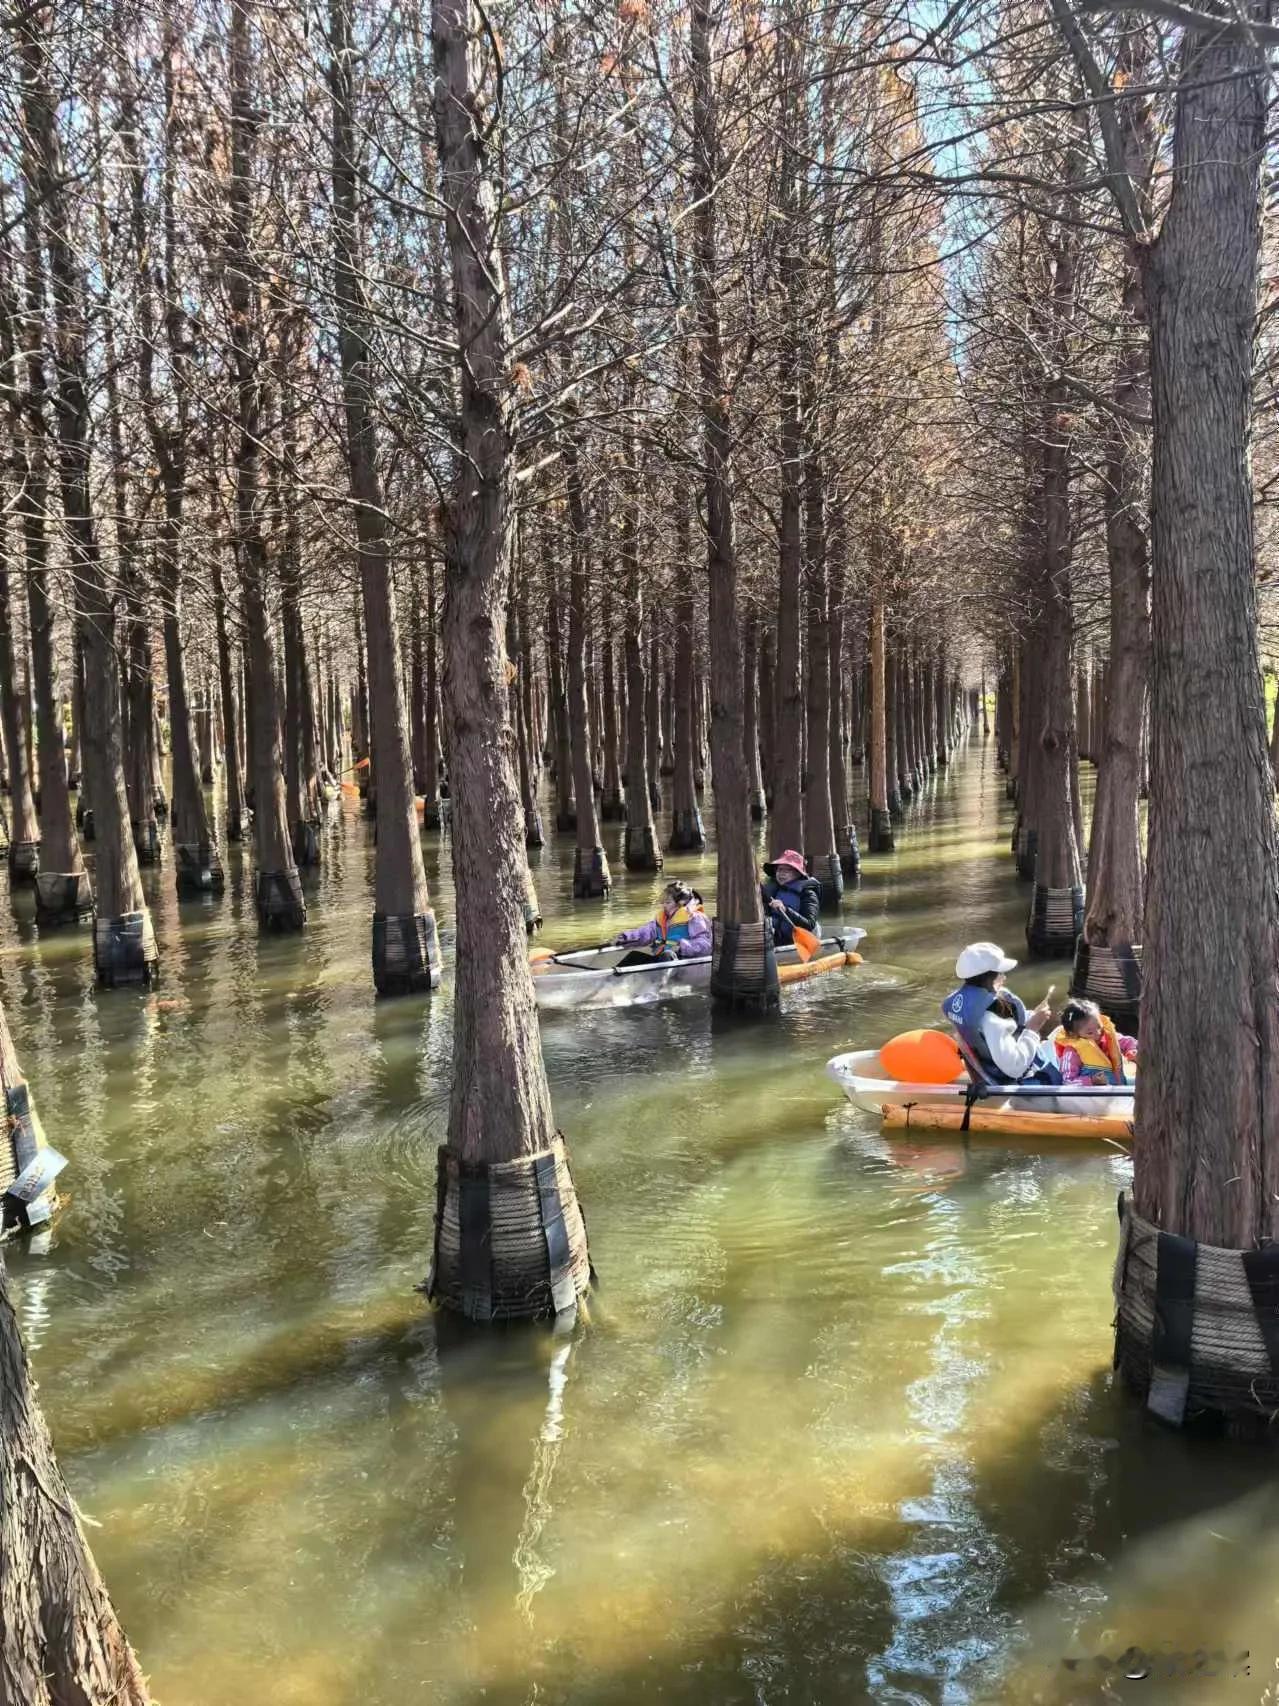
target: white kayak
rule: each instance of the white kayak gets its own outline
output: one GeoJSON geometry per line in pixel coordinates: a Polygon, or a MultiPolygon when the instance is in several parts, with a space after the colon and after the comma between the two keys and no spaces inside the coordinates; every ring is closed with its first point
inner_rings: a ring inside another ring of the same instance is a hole
{"type": "MultiPolygon", "coordinates": [[[[842,1053],[827,1062],[826,1071],[852,1103],[868,1112],[879,1114],[887,1107],[957,1108],[962,1110],[968,1098],[970,1080],[965,1070],[947,1085],[910,1083],[890,1077],[881,1065],[879,1051],[874,1049],[842,1053]]],[[[1134,1086],[1106,1088],[1059,1086],[1025,1086],[1015,1093],[998,1090],[982,1095],[978,1104],[983,1110],[1067,1115],[1091,1118],[1132,1120],[1134,1086]]]]}
{"type": "MultiPolygon", "coordinates": [[[[538,1008],[549,1011],[638,1005],[704,991],[710,981],[711,955],[672,961],[655,959],[647,963],[627,966],[619,963],[634,950],[628,946],[611,945],[553,953],[530,961],[538,1008]]],[[[835,936],[824,936],[814,961],[855,951],[867,932],[851,926],[835,936]]],[[[802,965],[794,946],[777,949],[778,971],[802,965]]]]}

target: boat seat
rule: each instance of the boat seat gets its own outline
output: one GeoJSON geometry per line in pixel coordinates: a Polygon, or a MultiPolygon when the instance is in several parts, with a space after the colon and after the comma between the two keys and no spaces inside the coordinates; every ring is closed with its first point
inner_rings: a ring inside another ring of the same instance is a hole
{"type": "Polygon", "coordinates": [[[989,1069],[984,1065],[959,1031],[952,1027],[955,1044],[969,1076],[972,1096],[976,1098],[987,1093],[996,1092],[1009,1093],[1010,1082],[995,1077],[989,1069]]]}

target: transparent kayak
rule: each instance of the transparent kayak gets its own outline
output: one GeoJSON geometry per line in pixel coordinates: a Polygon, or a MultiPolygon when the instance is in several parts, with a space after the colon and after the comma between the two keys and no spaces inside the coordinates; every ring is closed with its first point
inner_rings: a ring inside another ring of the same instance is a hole
{"type": "MultiPolygon", "coordinates": [[[[535,995],[540,1009],[550,1011],[638,1005],[704,992],[710,980],[711,956],[679,960],[654,959],[650,963],[626,966],[619,963],[635,950],[625,946],[609,945],[554,953],[531,960],[535,995]]],[[[813,962],[853,953],[867,932],[850,926],[838,935],[824,936],[813,962]]],[[[778,969],[799,968],[802,962],[793,946],[777,950],[778,969]]]]}
{"type": "MultiPolygon", "coordinates": [[[[854,1104],[870,1113],[880,1114],[886,1107],[963,1108],[968,1097],[969,1079],[965,1071],[948,1084],[919,1084],[893,1079],[882,1068],[878,1049],[842,1053],[828,1061],[826,1071],[854,1104]]],[[[977,1105],[991,1111],[1067,1115],[1086,1118],[1131,1120],[1133,1111],[1134,1085],[1125,1087],[1023,1086],[1017,1093],[997,1091],[983,1095],[977,1105]]]]}

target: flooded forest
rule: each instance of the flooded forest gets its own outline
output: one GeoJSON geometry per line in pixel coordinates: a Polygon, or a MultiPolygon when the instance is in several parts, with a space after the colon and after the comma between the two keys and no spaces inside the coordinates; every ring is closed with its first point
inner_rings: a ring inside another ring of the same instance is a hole
{"type": "Polygon", "coordinates": [[[0,1472],[0,1706],[951,1706],[1276,1700],[1268,1582],[1279,1392],[1279,636],[1274,629],[1277,292],[1271,145],[1278,24],[1253,0],[903,0],[426,0],[17,0],[0,17],[0,1472]]]}

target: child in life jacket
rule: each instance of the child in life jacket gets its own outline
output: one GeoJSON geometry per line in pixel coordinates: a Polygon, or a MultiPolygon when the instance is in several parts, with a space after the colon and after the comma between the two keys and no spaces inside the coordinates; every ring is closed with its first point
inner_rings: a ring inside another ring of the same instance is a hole
{"type": "Polygon", "coordinates": [[[614,939],[616,944],[630,947],[633,951],[618,962],[622,967],[643,964],[656,958],[679,959],[702,957],[710,955],[712,943],[711,923],[703,910],[700,896],[687,884],[674,880],[663,891],[655,917],[643,925],[619,933],[614,939]]]}
{"type": "Polygon", "coordinates": [[[1070,998],[1062,1009],[1059,1026],[1052,1037],[1064,1083],[1101,1086],[1125,1084],[1124,1062],[1137,1060],[1137,1039],[1118,1033],[1113,1023],[1092,1000],[1070,998]]]}

